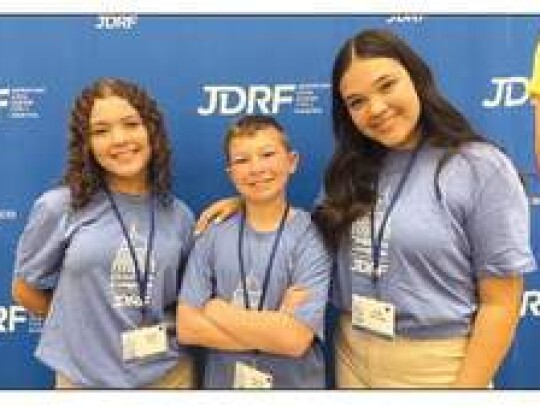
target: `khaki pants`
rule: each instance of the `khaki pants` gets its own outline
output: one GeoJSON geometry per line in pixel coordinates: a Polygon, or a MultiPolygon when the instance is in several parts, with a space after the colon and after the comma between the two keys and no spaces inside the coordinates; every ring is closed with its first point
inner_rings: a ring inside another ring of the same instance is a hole
{"type": "Polygon", "coordinates": [[[336,344],[336,384],[338,388],[449,388],[456,378],[467,348],[468,340],[465,336],[447,339],[411,339],[401,338],[387,339],[352,328],[351,314],[342,314],[337,331],[336,344]]]}
{"type": "MultiPolygon", "coordinates": [[[[142,388],[153,389],[192,389],[194,386],[193,367],[193,363],[191,359],[187,357],[183,357],[181,361],[158,380],[148,385],[143,386],[142,388]]],[[[74,384],[71,380],[61,373],[57,372],[56,375],[55,389],[82,389],[83,387],[74,384]]]]}

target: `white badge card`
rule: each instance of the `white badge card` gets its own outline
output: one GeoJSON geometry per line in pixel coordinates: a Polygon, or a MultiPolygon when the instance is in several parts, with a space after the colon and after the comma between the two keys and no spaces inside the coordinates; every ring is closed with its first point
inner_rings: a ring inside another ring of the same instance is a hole
{"type": "Polygon", "coordinates": [[[236,389],[271,389],[273,386],[273,377],[269,374],[260,371],[253,367],[241,362],[236,362],[235,368],[234,383],[233,387],[236,389]]]}
{"type": "Polygon", "coordinates": [[[167,351],[167,343],[166,328],[161,324],[150,326],[142,327],[122,333],[122,342],[123,360],[126,361],[136,359],[141,359],[163,353],[167,351]]]}
{"type": "Polygon", "coordinates": [[[388,302],[381,301],[371,298],[357,295],[353,295],[352,312],[352,322],[353,326],[367,330],[377,334],[393,338],[395,335],[395,306],[388,302]]]}

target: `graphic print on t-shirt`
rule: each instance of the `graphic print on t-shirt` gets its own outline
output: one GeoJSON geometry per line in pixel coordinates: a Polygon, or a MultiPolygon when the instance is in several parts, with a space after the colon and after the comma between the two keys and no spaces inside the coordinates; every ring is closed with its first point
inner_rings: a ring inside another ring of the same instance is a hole
{"type": "MultiPolygon", "coordinates": [[[[353,273],[357,273],[369,275],[373,272],[372,242],[371,231],[371,222],[369,214],[359,218],[351,224],[351,269],[353,273]]],[[[388,271],[389,264],[388,251],[389,240],[391,233],[391,215],[386,224],[383,237],[381,243],[381,249],[378,274],[382,274],[388,271]]],[[[379,230],[387,204],[387,194],[380,194],[375,207],[374,217],[375,223],[375,237],[379,230]]]]}
{"type": "MultiPolygon", "coordinates": [[[[114,307],[136,307],[138,308],[142,306],[134,263],[126,239],[122,239],[122,243],[116,252],[111,265],[110,272],[110,281],[113,300],[114,307]]],[[[141,274],[141,278],[145,271],[145,267],[147,244],[145,237],[140,234],[137,230],[137,226],[134,222],[130,227],[130,238],[136,254],[138,264],[141,274]]],[[[155,277],[155,262],[153,254],[150,260],[146,293],[145,298],[145,304],[149,304],[155,277]]]]}
{"type": "MultiPolygon", "coordinates": [[[[246,285],[248,297],[249,306],[252,310],[257,308],[262,294],[262,290],[260,285],[257,280],[251,272],[246,278],[246,285]]],[[[240,278],[237,286],[234,291],[232,301],[234,305],[244,308],[245,307],[244,294],[242,282],[240,278]]]]}

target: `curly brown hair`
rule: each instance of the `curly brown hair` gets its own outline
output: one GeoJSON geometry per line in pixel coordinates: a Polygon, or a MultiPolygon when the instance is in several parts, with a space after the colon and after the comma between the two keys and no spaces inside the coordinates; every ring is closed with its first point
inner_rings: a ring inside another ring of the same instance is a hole
{"type": "Polygon", "coordinates": [[[67,167],[61,183],[69,187],[72,199],[72,208],[77,209],[84,207],[98,191],[104,187],[103,169],[96,161],[90,149],[90,131],[89,120],[95,99],[116,96],[125,99],[137,110],[147,130],[152,153],[149,165],[148,181],[152,191],[158,198],[162,205],[169,205],[172,199],[171,190],[171,151],[162,115],[154,99],[149,96],[144,89],[135,84],[116,78],[104,78],[98,80],[83,90],[74,102],[71,112],[69,127],[70,136],[68,150],[68,158],[67,167]]]}

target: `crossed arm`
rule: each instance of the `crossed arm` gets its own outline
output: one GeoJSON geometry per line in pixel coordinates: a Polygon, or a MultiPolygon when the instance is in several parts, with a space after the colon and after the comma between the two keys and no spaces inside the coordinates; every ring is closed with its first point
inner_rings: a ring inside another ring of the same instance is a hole
{"type": "Polygon", "coordinates": [[[215,298],[206,302],[203,308],[195,308],[181,302],[178,307],[177,318],[177,330],[180,343],[210,347],[226,351],[250,351],[257,350],[269,353],[293,357],[299,357],[308,349],[313,339],[314,333],[312,329],[295,318],[292,313],[297,306],[306,300],[308,295],[307,291],[293,286],[288,289],[283,300],[280,310],[274,311],[247,310],[228,303],[224,299],[215,298]]]}

